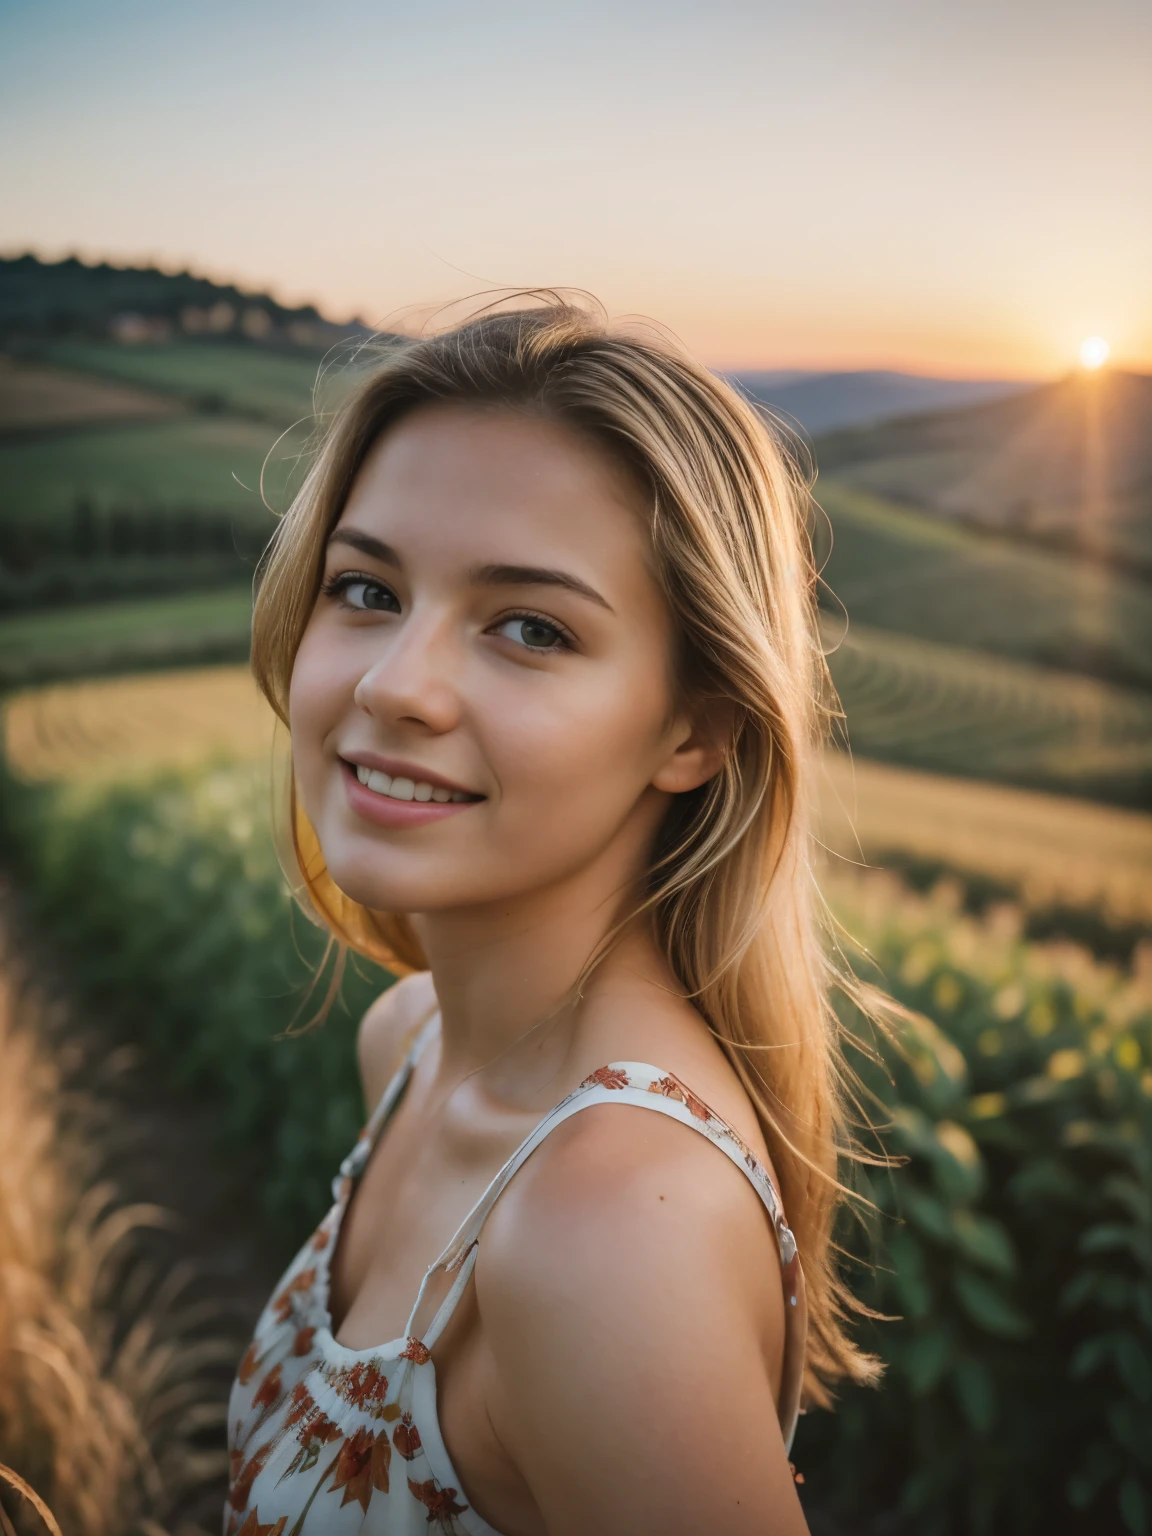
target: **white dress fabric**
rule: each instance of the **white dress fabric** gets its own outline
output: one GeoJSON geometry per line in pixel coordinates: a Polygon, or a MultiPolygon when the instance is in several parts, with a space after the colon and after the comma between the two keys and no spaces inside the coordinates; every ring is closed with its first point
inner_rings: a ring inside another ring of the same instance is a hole
{"type": "Polygon", "coordinates": [[[782,1262],[787,1337],[778,1414],[786,1445],[791,1445],[800,1402],[806,1326],[803,1280],[795,1242],[766,1169],[741,1139],[673,1076],[643,1063],[619,1062],[600,1068],[542,1119],[501,1170],[424,1280],[403,1337],[368,1349],[350,1350],[333,1337],[329,1303],[329,1262],[356,1182],[409,1080],[420,1050],[438,1022],[434,1017],[420,1034],[333,1183],[334,1205],[287,1270],[261,1317],[238,1372],[229,1403],[230,1492],[224,1515],[224,1536],[414,1536],[431,1531],[453,1536],[500,1536],[471,1508],[442,1440],[438,1422],[435,1369],[430,1355],[471,1277],[484,1221],[511,1178],[551,1131],[573,1114],[593,1105],[614,1103],[663,1112],[706,1137],[750,1179],[771,1218],[782,1262]],[[429,1278],[440,1270],[458,1272],[450,1291],[422,1337],[412,1333],[429,1278]]]}

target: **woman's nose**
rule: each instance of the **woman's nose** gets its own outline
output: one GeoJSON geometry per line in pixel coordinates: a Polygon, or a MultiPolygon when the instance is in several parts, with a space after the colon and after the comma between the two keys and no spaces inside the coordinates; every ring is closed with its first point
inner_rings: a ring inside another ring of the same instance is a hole
{"type": "Polygon", "coordinates": [[[386,648],[362,676],[353,694],[357,706],[383,723],[414,725],[435,733],[447,732],[457,723],[460,715],[460,700],[457,688],[461,658],[444,625],[411,619],[394,634],[386,648]]]}

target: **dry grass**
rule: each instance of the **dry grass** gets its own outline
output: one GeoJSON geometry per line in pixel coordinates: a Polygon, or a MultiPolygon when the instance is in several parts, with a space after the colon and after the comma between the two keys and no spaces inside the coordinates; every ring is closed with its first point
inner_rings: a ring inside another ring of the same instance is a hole
{"type": "MultiPolygon", "coordinates": [[[[1028,904],[1099,907],[1118,922],[1152,922],[1152,817],[1080,801],[830,755],[821,789],[822,836],[840,858],[880,861],[893,854],[911,855],[991,877],[1018,888],[1028,904]]],[[[201,761],[215,753],[246,758],[268,754],[273,735],[271,716],[244,667],[219,667],[57,686],[23,693],[9,702],[5,724],[6,749],[12,769],[28,779],[123,779],[201,761]]]]}
{"type": "Polygon", "coordinates": [[[1026,906],[1098,907],[1115,922],[1152,923],[1152,817],[1135,812],[986,783],[917,772],[831,754],[826,762],[821,795],[821,833],[826,846],[841,859],[879,863],[892,854],[910,855],[1016,886],[1026,906]]]}
{"type": "Polygon", "coordinates": [[[121,780],[202,761],[216,753],[247,758],[269,752],[273,737],[273,719],[246,668],[234,665],[56,685],[19,694],[7,704],[4,723],[5,751],[9,764],[18,775],[31,780],[78,779],[121,780]]]}
{"type": "MultiPolygon", "coordinates": [[[[236,1346],[213,1332],[212,1319],[187,1298],[191,1277],[186,1267],[163,1267],[142,1253],[142,1234],[168,1221],[157,1206],[123,1204],[101,1171],[102,1149],[117,1133],[95,1092],[74,1085],[97,1072],[97,1063],[63,1034],[61,1016],[9,972],[0,976],[0,1462],[24,1478],[50,1508],[67,1536],[123,1536],[131,1530],[156,1534],[194,1488],[219,1475],[223,1452],[203,1446],[203,1436],[221,1419],[218,1392],[205,1378],[236,1346]]],[[[8,1488],[0,1494],[0,1505],[21,1530],[44,1530],[25,1497],[8,1488]]],[[[104,1058],[98,1071],[116,1071],[117,1062],[104,1058]]]]}

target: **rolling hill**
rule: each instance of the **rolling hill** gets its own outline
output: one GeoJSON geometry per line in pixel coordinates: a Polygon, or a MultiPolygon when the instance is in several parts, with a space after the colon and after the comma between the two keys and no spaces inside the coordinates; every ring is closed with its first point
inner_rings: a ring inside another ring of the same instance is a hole
{"type": "Polygon", "coordinates": [[[1018,381],[935,378],[890,371],[813,372],[786,370],[769,372],[742,372],[729,376],[745,393],[813,436],[838,429],[861,428],[899,416],[950,409],[1007,398],[1031,387],[1018,381]]]}
{"type": "MultiPolygon", "coordinates": [[[[1113,567],[1025,544],[1074,522],[1088,461],[1075,433],[1092,401],[1113,472],[1095,481],[1110,511],[1102,526],[1140,531],[1148,449],[1143,426],[1150,380],[1116,374],[1007,393],[1012,386],[870,374],[806,376],[793,373],[745,377],[781,409],[793,389],[810,422],[868,418],[909,403],[952,407],[820,436],[817,532],[832,669],[847,710],[849,740],[864,755],[921,768],[1140,805],[1152,785],[1152,612],[1146,584],[1113,567]],[[1026,486],[1033,486],[1028,519],[1014,512],[1026,486]]],[[[45,299],[0,361],[0,689],[75,675],[244,657],[252,566],[274,523],[259,494],[262,469],[272,504],[282,508],[316,404],[325,410],[354,375],[353,347],[305,345],[295,321],[314,319],[270,304],[268,325],[244,322],[244,303],[264,300],[188,277],[32,262],[0,262],[0,323],[17,279],[59,289],[55,309],[45,299]],[[121,326],[129,298],[144,329],[121,326]]]]}
{"type": "Polygon", "coordinates": [[[1106,369],[1096,374],[1081,373],[1007,398],[958,409],[896,419],[868,429],[852,429],[823,435],[816,444],[822,474],[956,521],[1049,544],[1080,556],[1113,561],[1146,575],[1152,572],[1152,376],[1106,369]]]}

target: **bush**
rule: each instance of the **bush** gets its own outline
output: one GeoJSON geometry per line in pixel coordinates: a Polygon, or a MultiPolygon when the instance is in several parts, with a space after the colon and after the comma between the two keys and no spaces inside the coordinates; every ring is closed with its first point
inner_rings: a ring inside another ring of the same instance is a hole
{"type": "MultiPolygon", "coordinates": [[[[891,1318],[870,1328],[888,1370],[880,1392],[849,1391],[834,1416],[809,1421],[799,1443],[812,1482],[853,1513],[898,1504],[916,1533],[1148,1531],[1152,1488],[1152,998],[1147,987],[1068,945],[1042,947],[1021,942],[1010,908],[979,921],[959,914],[951,902],[918,900],[889,881],[874,878],[838,892],[837,907],[849,930],[865,938],[890,990],[900,1001],[941,1021],[944,1032],[925,1018],[895,1041],[873,1037],[875,1060],[861,1053],[857,1069],[889,1121],[885,1145],[906,1162],[862,1182],[877,1211],[868,1228],[844,1234],[862,1264],[858,1288],[869,1305],[891,1318]]],[[[848,1023],[865,1039],[862,1020],[848,1023]]]]}
{"type": "Polygon", "coordinates": [[[0,807],[0,840],[25,877],[27,912],[47,930],[80,996],[166,1067],[175,1085],[212,1101],[222,1143],[251,1159],[257,1202],[285,1239],[306,1229],[330,1203],[330,1180],[364,1120],[352,1041],[355,1020],[391,978],[360,961],[347,967],[340,997],[322,1028],[286,1036],[285,1031],[306,1023],[325,995],[316,974],[326,946],[319,932],[292,910],[266,828],[267,773],[221,764],[204,771],[167,776],[154,783],[88,792],[5,783],[0,807]]]}

